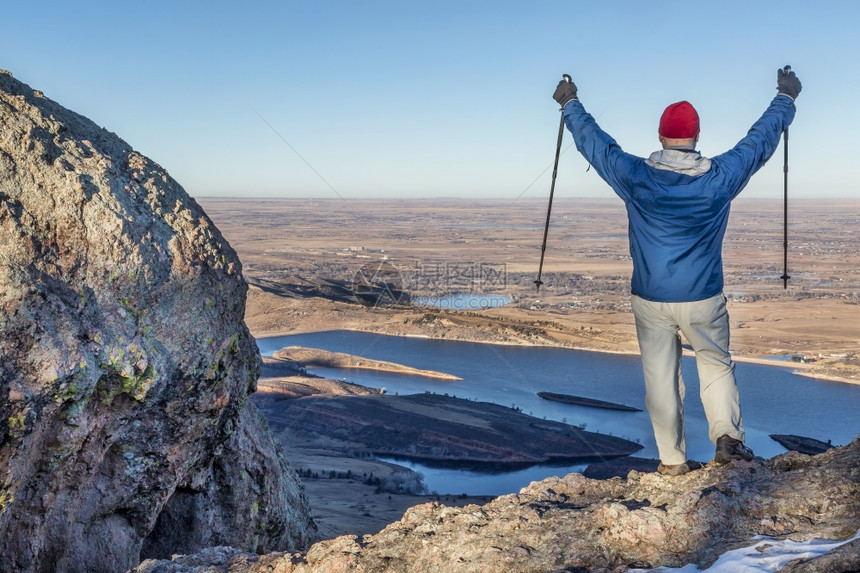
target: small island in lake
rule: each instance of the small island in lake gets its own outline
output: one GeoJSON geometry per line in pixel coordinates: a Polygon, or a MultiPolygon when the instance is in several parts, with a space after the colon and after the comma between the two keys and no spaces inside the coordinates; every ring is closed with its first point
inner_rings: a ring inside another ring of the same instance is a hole
{"type": "Polygon", "coordinates": [[[810,455],[816,455],[824,452],[834,447],[830,441],[825,442],[812,438],[796,435],[790,435],[770,434],[769,436],[788,450],[810,455]]]}
{"type": "Polygon", "coordinates": [[[537,395],[543,399],[569,404],[591,407],[625,411],[632,411],[637,412],[642,410],[637,408],[625,405],[589,398],[551,392],[537,392],[537,395]]]}

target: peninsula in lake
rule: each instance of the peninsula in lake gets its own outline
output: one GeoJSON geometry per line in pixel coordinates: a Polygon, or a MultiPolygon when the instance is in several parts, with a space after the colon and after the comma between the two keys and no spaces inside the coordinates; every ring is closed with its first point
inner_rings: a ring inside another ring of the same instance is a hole
{"type": "Polygon", "coordinates": [[[443,372],[432,370],[419,369],[393,362],[371,359],[346,353],[334,352],[316,348],[309,348],[297,346],[288,346],[274,353],[273,358],[291,361],[303,368],[323,367],[330,368],[365,369],[393,373],[419,376],[450,381],[462,380],[462,378],[443,372]]]}
{"type": "Polygon", "coordinates": [[[425,463],[461,467],[502,469],[552,462],[572,462],[619,457],[641,450],[641,445],[625,439],[586,431],[572,425],[531,417],[505,406],[428,393],[401,396],[381,395],[355,396],[336,396],[320,395],[292,400],[282,405],[279,413],[267,416],[275,430],[288,425],[292,431],[316,437],[323,436],[349,443],[355,453],[389,457],[402,457],[425,463]]]}

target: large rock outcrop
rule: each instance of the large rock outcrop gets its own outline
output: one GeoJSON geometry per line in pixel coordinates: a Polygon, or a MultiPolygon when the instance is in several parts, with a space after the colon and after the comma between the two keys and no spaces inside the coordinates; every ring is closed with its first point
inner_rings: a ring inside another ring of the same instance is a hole
{"type": "Polygon", "coordinates": [[[314,530],[301,485],[282,458],[259,413],[247,400],[260,371],[259,352],[243,321],[246,287],[237,256],[195,201],[159,166],[131,149],[123,140],[14,79],[8,72],[0,72],[0,379],[0,571],[122,571],[138,564],[141,557],[160,557],[222,543],[257,552],[298,549],[308,543],[314,530]]]}
{"type": "MultiPolygon", "coordinates": [[[[142,562],[135,573],[310,573],[369,572],[410,573],[416,571],[503,573],[538,572],[626,572],[629,568],[678,567],[691,563],[707,568],[726,550],[750,545],[755,535],[802,540],[817,538],[846,540],[860,530],[860,440],[814,457],[791,452],[766,461],[739,462],[707,467],[673,479],[656,473],[631,472],[626,479],[593,480],[577,474],[535,482],[517,494],[502,496],[483,506],[447,507],[434,502],[413,507],[402,518],[375,535],[342,537],[317,543],[304,554],[274,553],[258,557],[225,546],[174,559],[142,562]]],[[[785,571],[831,573],[860,570],[860,541],[853,541],[815,559],[796,558],[785,571]]]]}

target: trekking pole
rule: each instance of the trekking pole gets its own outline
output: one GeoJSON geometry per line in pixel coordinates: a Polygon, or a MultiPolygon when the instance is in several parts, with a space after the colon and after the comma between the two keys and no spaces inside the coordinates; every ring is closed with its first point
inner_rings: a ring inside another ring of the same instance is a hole
{"type": "MultiPolygon", "coordinates": [[[[784,153],[784,229],[783,235],[784,263],[784,271],[781,277],[784,283],[784,289],[787,289],[787,282],[790,277],[788,273],[788,258],[787,254],[788,250],[788,217],[787,213],[788,199],[788,159],[789,155],[788,146],[788,130],[787,126],[783,133],[784,153]]],[[[787,73],[791,68],[787,65],[782,69],[787,73]]]]}
{"type": "MultiPolygon", "coordinates": [[[[541,254],[538,274],[537,278],[534,282],[536,285],[536,293],[539,293],[540,287],[543,283],[541,279],[542,269],[546,249],[547,239],[550,222],[552,204],[559,160],[564,130],[564,110],[562,107],[561,113],[553,171],[546,218],[545,227],[541,249],[541,254]]],[[[564,74],[562,79],[568,83],[572,81],[571,76],[564,74]]]]}
{"type": "Polygon", "coordinates": [[[788,234],[787,230],[788,222],[787,210],[788,200],[788,128],[786,128],[783,134],[784,146],[784,222],[783,244],[784,256],[784,271],[781,277],[784,283],[784,289],[787,289],[787,282],[790,277],[788,273],[788,234]]]}

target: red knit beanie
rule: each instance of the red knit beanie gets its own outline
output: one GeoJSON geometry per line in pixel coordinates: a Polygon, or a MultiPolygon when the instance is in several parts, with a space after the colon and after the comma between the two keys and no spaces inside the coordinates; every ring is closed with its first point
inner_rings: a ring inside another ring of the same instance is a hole
{"type": "Polygon", "coordinates": [[[658,132],[660,136],[676,139],[692,138],[697,136],[700,130],[699,117],[694,107],[688,101],[681,101],[672,104],[667,107],[663,113],[660,120],[658,132]]]}

